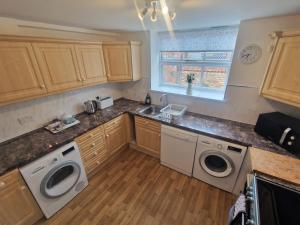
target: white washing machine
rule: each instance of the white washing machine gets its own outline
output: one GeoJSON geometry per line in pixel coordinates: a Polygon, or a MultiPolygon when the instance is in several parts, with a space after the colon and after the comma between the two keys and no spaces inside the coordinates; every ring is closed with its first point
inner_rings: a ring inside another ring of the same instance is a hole
{"type": "Polygon", "coordinates": [[[199,135],[198,139],[193,171],[193,176],[198,179],[207,183],[214,186],[229,192],[232,192],[235,184],[242,164],[247,150],[247,147],[231,143],[216,139],[201,135],[199,135]]]}
{"type": "Polygon", "coordinates": [[[54,151],[31,163],[25,166],[20,169],[21,173],[35,198],[46,218],[50,217],[59,210],[72,199],[88,185],[88,181],[86,175],[81,159],[79,150],[77,145],[74,141],[54,151]]]}

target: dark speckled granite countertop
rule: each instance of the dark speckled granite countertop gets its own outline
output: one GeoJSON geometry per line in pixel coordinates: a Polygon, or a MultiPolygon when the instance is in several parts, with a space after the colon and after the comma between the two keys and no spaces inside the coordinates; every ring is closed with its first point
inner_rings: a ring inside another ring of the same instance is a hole
{"type": "Polygon", "coordinates": [[[127,112],[134,115],[138,115],[158,121],[164,124],[176,127],[232,142],[238,144],[254,147],[298,158],[283,149],[255,133],[252,125],[212,117],[188,112],[181,118],[171,121],[166,120],[157,117],[145,116],[138,112],[146,106],[135,101],[124,99],[115,100],[114,106],[98,111],[94,114],[90,115],[83,113],[77,115],[76,117],[81,123],[64,131],[57,134],[53,134],[43,128],[38,129],[23,135],[4,142],[0,144],[0,175],[29,163],[63,145],[72,141],[77,137],[90,130],[109,121],[114,118],[122,114],[127,112]]]}

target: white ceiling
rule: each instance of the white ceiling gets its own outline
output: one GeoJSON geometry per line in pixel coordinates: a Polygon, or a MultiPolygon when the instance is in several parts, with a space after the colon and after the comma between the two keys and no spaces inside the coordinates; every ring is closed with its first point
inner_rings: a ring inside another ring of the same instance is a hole
{"type": "MultiPolygon", "coordinates": [[[[141,9],[144,5],[144,0],[0,0],[0,16],[8,17],[69,26],[73,26],[96,29],[123,30],[143,30],[143,27],[137,16],[136,6],[141,9]]],[[[300,0],[167,0],[170,8],[175,9],[177,16],[173,25],[174,29],[188,29],[237,24],[242,20],[270,16],[300,13],[300,0]]],[[[150,29],[161,30],[167,29],[162,20],[154,24],[149,22],[149,18],[146,18],[145,26],[148,31],[150,29]]]]}

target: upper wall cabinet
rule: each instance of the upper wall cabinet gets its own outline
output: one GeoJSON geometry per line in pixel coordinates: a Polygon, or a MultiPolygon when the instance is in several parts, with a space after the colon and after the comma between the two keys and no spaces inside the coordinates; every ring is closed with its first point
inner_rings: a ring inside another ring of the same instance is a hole
{"type": "Polygon", "coordinates": [[[0,105],[3,105],[67,91],[78,88],[104,83],[108,81],[113,82],[135,81],[141,79],[140,56],[140,43],[136,42],[111,42],[103,44],[99,42],[38,38],[0,35],[0,105]]]}
{"type": "Polygon", "coordinates": [[[107,79],[105,72],[103,54],[101,45],[95,45],[89,44],[91,45],[77,44],[79,45],[75,45],[76,53],[78,61],[81,77],[83,80],[84,84],[90,85],[91,84],[104,83],[108,80],[107,79]]]}
{"type": "Polygon", "coordinates": [[[41,95],[46,93],[44,82],[37,64],[36,60],[31,44],[27,42],[20,42],[0,41],[0,105],[6,102],[11,102],[26,98],[28,98],[41,95]]]}
{"type": "Polygon", "coordinates": [[[141,79],[141,63],[140,42],[112,42],[110,43],[104,43],[103,46],[104,57],[105,61],[105,65],[107,76],[108,81],[117,82],[131,81],[135,81],[141,79]]]}
{"type": "Polygon", "coordinates": [[[47,89],[50,92],[57,92],[78,87],[82,85],[82,79],[80,75],[78,64],[76,58],[75,48],[73,44],[53,43],[34,43],[33,46],[36,54],[37,60],[44,78],[47,89]]]}
{"type": "Polygon", "coordinates": [[[300,32],[295,33],[285,33],[279,34],[274,52],[269,66],[267,72],[265,80],[262,89],[262,95],[265,97],[285,103],[295,106],[300,107],[300,45],[300,32]]]}

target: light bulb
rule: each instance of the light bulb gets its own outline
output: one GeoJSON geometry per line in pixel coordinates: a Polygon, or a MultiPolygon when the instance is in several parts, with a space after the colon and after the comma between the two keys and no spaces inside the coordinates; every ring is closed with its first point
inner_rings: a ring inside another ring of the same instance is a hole
{"type": "Polygon", "coordinates": [[[143,11],[142,11],[139,13],[138,14],[139,19],[142,20],[143,20],[148,11],[148,8],[144,8],[143,11]]]}
{"type": "Polygon", "coordinates": [[[144,17],[143,17],[142,13],[138,13],[138,16],[141,21],[142,21],[144,17]]]}
{"type": "Polygon", "coordinates": [[[166,14],[164,15],[168,14],[169,10],[167,6],[164,6],[162,9],[162,14],[166,14]]]}
{"type": "Polygon", "coordinates": [[[171,12],[170,10],[169,15],[170,19],[173,20],[175,19],[176,15],[176,13],[175,12],[171,12]]]}
{"type": "Polygon", "coordinates": [[[152,22],[156,22],[157,20],[157,14],[155,8],[154,8],[151,15],[151,20],[152,22]]]}

